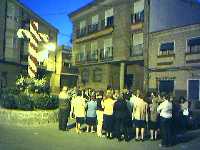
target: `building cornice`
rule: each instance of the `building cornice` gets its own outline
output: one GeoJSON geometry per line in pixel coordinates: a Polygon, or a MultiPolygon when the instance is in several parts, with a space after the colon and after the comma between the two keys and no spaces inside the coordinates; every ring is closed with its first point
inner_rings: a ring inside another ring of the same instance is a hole
{"type": "Polygon", "coordinates": [[[34,17],[46,25],[50,27],[55,31],[56,31],[58,34],[59,30],[51,24],[45,20],[35,12],[24,4],[22,3],[18,0],[8,0],[14,3],[20,7],[24,10],[29,14],[31,14],[29,15],[34,17]]]}

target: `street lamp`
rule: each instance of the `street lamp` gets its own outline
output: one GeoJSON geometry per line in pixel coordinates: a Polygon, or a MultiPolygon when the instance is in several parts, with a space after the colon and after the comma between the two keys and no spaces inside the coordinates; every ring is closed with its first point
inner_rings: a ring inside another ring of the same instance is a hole
{"type": "Polygon", "coordinates": [[[38,54],[38,59],[37,57],[38,62],[43,62],[48,59],[50,51],[51,52],[55,52],[56,48],[56,45],[53,43],[50,43],[46,44],[42,47],[44,47],[43,50],[39,51],[38,54]]]}
{"type": "Polygon", "coordinates": [[[49,43],[45,45],[45,49],[46,49],[51,52],[55,52],[56,48],[56,44],[52,43],[49,43]]]}

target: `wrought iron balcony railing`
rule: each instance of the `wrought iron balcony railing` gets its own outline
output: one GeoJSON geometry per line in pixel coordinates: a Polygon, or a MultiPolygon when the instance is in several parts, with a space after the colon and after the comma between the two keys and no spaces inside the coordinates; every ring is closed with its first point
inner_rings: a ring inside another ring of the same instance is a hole
{"type": "Polygon", "coordinates": [[[113,59],[113,47],[107,47],[105,48],[100,50],[100,61],[108,61],[113,59]]]}
{"type": "Polygon", "coordinates": [[[141,44],[137,45],[131,46],[130,51],[130,55],[131,57],[138,56],[143,56],[144,46],[144,44],[141,44]]]}
{"type": "Polygon", "coordinates": [[[80,30],[79,28],[76,32],[76,37],[79,38],[89,35],[93,33],[101,31],[107,28],[113,27],[114,25],[114,16],[110,17],[108,17],[106,21],[104,20],[102,20],[96,24],[93,24],[89,25],[86,27],[80,30]]]}

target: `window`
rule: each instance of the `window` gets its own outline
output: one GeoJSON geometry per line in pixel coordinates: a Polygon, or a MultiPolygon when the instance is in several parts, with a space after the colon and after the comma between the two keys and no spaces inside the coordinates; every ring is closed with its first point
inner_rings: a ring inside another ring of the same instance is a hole
{"type": "Polygon", "coordinates": [[[89,69],[86,68],[82,70],[81,76],[81,80],[83,84],[85,84],[89,82],[89,69]]]}
{"type": "Polygon", "coordinates": [[[140,12],[142,12],[144,9],[144,0],[139,0],[135,2],[134,3],[134,14],[140,12]]]}
{"type": "Polygon", "coordinates": [[[102,69],[100,68],[95,68],[93,71],[93,81],[96,82],[101,82],[102,80],[102,69]]]}
{"type": "Polygon", "coordinates": [[[135,23],[144,22],[144,9],[143,11],[136,13],[132,16],[132,23],[135,23]]]}
{"type": "Polygon", "coordinates": [[[86,21],[84,20],[85,21],[81,21],[80,24],[80,30],[84,29],[86,26],[86,21]]]}
{"type": "Polygon", "coordinates": [[[87,58],[91,61],[96,60],[98,60],[98,48],[97,41],[95,41],[91,43],[91,49],[88,57],[90,58],[87,58]]]}
{"type": "Polygon", "coordinates": [[[143,22],[144,20],[144,0],[138,0],[140,1],[136,1],[134,4],[134,15],[132,15],[132,23],[134,23],[143,22]]]}
{"type": "Polygon", "coordinates": [[[105,27],[108,27],[113,26],[114,22],[113,9],[113,8],[106,10],[105,13],[105,27]]]}
{"type": "Polygon", "coordinates": [[[86,34],[86,21],[84,20],[80,22],[80,27],[79,36],[82,36],[86,34]]]}
{"type": "Polygon", "coordinates": [[[99,16],[97,15],[93,16],[92,17],[92,25],[94,25],[98,24],[98,20],[99,16]]]}
{"type": "Polygon", "coordinates": [[[99,16],[97,15],[93,16],[92,17],[92,25],[89,25],[89,32],[93,32],[98,31],[98,22],[99,16]]]}
{"type": "Polygon", "coordinates": [[[159,55],[165,55],[174,54],[174,49],[175,45],[174,42],[168,42],[160,44],[159,53],[159,55]]]}
{"type": "Polygon", "coordinates": [[[133,41],[131,49],[131,55],[130,53],[131,56],[138,55],[142,55],[143,54],[144,40],[144,34],[143,33],[139,33],[137,34],[133,34],[132,37],[132,43],[133,41]]]}
{"type": "Polygon", "coordinates": [[[81,62],[86,60],[86,46],[84,45],[83,44],[80,48],[80,60],[81,62]]]}
{"type": "Polygon", "coordinates": [[[159,92],[161,93],[170,94],[174,92],[174,80],[172,79],[160,79],[159,82],[159,92]]]}
{"type": "Polygon", "coordinates": [[[197,38],[192,38],[188,40],[187,41],[187,53],[200,53],[200,37],[195,37],[197,38]]]}
{"type": "Polygon", "coordinates": [[[192,79],[188,80],[187,84],[188,84],[187,88],[188,86],[187,92],[188,100],[194,100],[192,101],[196,100],[200,100],[200,79],[192,79]]]}
{"type": "Polygon", "coordinates": [[[65,67],[70,67],[70,64],[66,62],[64,62],[63,65],[65,67]]]}
{"type": "Polygon", "coordinates": [[[113,49],[112,42],[112,38],[108,38],[110,39],[105,39],[104,42],[104,58],[112,58],[113,56],[113,49]]]}

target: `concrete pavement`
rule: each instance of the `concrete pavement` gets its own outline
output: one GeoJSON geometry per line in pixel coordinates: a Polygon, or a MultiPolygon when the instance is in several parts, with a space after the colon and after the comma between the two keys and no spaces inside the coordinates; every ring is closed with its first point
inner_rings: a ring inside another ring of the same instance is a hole
{"type": "Polygon", "coordinates": [[[32,129],[12,126],[2,125],[0,123],[0,150],[157,150],[161,149],[180,150],[200,150],[200,130],[192,131],[187,134],[187,139],[181,143],[169,148],[161,148],[157,145],[161,142],[159,141],[152,141],[154,142],[148,140],[143,142],[135,142],[133,139],[129,142],[120,142],[120,143],[116,140],[108,140],[105,138],[98,138],[95,133],[84,133],[79,135],[75,133],[74,129],[72,129],[68,132],[63,132],[58,130],[56,125],[50,125],[49,127],[33,128],[32,129]]]}

